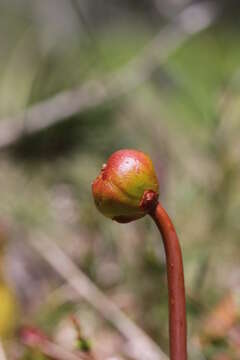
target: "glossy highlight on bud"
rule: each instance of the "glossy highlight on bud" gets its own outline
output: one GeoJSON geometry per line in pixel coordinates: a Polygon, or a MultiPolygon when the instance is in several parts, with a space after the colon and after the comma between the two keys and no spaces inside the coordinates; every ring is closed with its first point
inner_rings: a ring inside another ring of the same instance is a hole
{"type": "Polygon", "coordinates": [[[129,149],[117,151],[111,155],[106,164],[104,164],[99,175],[93,183],[92,186],[92,190],[95,203],[100,212],[107,217],[122,223],[126,223],[143,217],[148,211],[148,207],[143,199],[148,199],[150,194],[151,200],[157,201],[159,188],[156,174],[151,160],[147,155],[140,151],[129,149]]]}

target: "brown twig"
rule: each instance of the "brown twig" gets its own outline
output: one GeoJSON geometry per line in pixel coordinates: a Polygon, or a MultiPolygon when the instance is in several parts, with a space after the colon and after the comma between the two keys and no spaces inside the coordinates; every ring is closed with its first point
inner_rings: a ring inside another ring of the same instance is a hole
{"type": "Polygon", "coordinates": [[[184,278],[182,256],[178,238],[174,227],[168,215],[159,202],[156,207],[149,213],[155,222],[162,236],[166,255],[169,295],[168,293],[169,305],[169,326],[170,348],[170,360],[187,360],[187,335],[186,312],[186,306],[184,282],[184,278]]]}

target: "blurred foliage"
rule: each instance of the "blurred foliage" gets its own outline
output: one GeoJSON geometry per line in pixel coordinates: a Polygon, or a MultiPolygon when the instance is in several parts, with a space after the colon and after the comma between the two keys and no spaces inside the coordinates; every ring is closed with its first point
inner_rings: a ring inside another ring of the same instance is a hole
{"type": "MultiPolygon", "coordinates": [[[[239,285],[240,274],[239,263],[240,160],[239,141],[240,128],[239,29],[232,17],[220,21],[209,29],[191,38],[169,58],[165,65],[157,67],[151,79],[126,96],[75,116],[56,126],[28,138],[24,138],[8,153],[0,156],[1,218],[12,224],[16,224],[33,237],[42,230],[55,239],[73,259],[100,288],[167,351],[168,344],[167,321],[167,297],[165,263],[162,246],[156,230],[147,218],[124,226],[105,220],[95,209],[91,195],[91,184],[103,162],[116,149],[133,147],[148,152],[152,157],[159,176],[161,197],[175,224],[182,243],[185,267],[190,347],[190,358],[199,359],[201,351],[208,360],[225,353],[233,359],[239,355],[230,334],[239,323],[239,317],[235,317],[232,325],[220,338],[201,341],[206,319],[229,291],[235,292],[239,285]]],[[[137,1],[111,9],[120,15],[115,22],[109,20],[107,3],[100,8],[98,20],[92,2],[85,8],[87,27],[64,0],[58,8],[45,2],[38,6],[35,1],[30,7],[23,1],[21,7],[17,2],[0,4],[0,114],[2,119],[61,91],[119,70],[138,54],[166,21],[149,5],[147,13],[130,10],[139,6],[137,1]]],[[[51,294],[62,283],[54,272],[25,254],[27,246],[24,240],[25,234],[17,233],[11,238],[6,268],[12,283],[19,290],[18,299],[23,304],[20,322],[34,322],[57,337],[62,328],[73,328],[64,322],[69,314],[77,313],[94,347],[101,343],[99,333],[108,329],[108,325],[81,300],[48,301],[51,294]],[[25,300],[30,308],[24,308],[25,300]],[[36,266],[40,266],[36,275],[36,266]]],[[[13,310],[11,297],[4,285],[0,285],[1,307],[6,303],[3,320],[8,319],[11,328],[13,310]]],[[[42,359],[41,355],[31,353],[26,359],[42,359]]],[[[2,319],[0,306],[0,332],[2,319]]]]}

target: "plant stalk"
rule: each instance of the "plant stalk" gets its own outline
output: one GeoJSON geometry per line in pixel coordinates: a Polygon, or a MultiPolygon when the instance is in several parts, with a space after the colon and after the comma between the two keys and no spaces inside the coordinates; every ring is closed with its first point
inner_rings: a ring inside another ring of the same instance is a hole
{"type": "Polygon", "coordinates": [[[167,213],[158,201],[154,208],[149,213],[155,222],[162,236],[166,255],[168,286],[169,325],[170,349],[170,360],[187,360],[187,334],[186,311],[185,289],[184,284],[184,277],[182,256],[179,241],[174,226],[167,213]]]}

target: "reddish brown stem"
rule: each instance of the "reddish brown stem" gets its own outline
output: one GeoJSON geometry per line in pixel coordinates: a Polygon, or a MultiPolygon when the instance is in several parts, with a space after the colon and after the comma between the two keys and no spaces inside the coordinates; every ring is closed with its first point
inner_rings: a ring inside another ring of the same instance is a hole
{"type": "Polygon", "coordinates": [[[159,202],[150,213],[162,235],[166,256],[167,267],[169,308],[169,324],[170,346],[170,360],[187,360],[187,343],[186,306],[185,295],[183,266],[181,250],[178,238],[174,227],[168,215],[159,202]]]}

